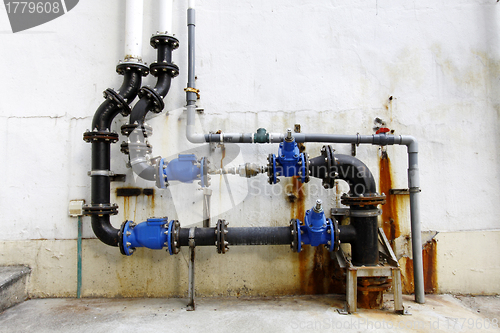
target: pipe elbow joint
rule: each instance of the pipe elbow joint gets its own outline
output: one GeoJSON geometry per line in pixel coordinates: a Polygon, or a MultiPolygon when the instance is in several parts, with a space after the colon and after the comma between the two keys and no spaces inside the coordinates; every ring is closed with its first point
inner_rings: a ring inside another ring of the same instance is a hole
{"type": "Polygon", "coordinates": [[[409,153],[418,153],[418,142],[416,138],[412,136],[406,135],[402,135],[404,136],[400,136],[400,144],[405,145],[407,146],[408,152],[409,153]]]}

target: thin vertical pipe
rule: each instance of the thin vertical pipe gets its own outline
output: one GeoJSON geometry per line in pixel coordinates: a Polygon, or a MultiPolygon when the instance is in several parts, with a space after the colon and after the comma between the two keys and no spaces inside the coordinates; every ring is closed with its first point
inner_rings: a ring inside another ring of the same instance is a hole
{"type": "Polygon", "coordinates": [[[82,280],[82,228],[83,230],[82,223],[82,216],[78,216],[78,228],[77,249],[77,298],[81,298],[82,280]]]}

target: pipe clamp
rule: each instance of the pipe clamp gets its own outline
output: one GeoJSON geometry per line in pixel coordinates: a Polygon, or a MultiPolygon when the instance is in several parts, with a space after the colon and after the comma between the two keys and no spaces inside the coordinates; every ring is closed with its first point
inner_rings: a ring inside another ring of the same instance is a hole
{"type": "Polygon", "coordinates": [[[113,176],[116,174],[112,171],[108,170],[91,170],[93,171],[88,171],[88,176],[113,176]]]}
{"type": "Polygon", "coordinates": [[[191,248],[195,248],[195,229],[197,228],[190,228],[189,231],[189,247],[191,248]]]}
{"type": "Polygon", "coordinates": [[[357,217],[371,217],[378,216],[382,214],[382,210],[380,209],[374,209],[372,210],[348,210],[346,216],[357,217]]]}

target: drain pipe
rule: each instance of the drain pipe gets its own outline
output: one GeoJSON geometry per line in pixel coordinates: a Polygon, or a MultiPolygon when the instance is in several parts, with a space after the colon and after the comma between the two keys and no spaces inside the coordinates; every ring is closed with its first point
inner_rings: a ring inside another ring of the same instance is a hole
{"type": "MultiPolygon", "coordinates": [[[[118,134],[110,131],[113,119],[120,113],[125,116],[131,113],[129,105],[135,98],[141,85],[142,76],[148,75],[149,69],[140,61],[141,55],[138,45],[142,34],[142,22],[139,33],[129,34],[127,29],[125,52],[125,61],[119,63],[116,68],[117,72],[124,76],[123,84],[118,91],[109,88],[104,93],[105,100],[95,112],[92,123],[92,130],[84,133],[83,137],[85,141],[92,144],[91,167],[89,174],[91,178],[91,203],[84,207],[84,214],[91,215],[92,227],[95,234],[103,243],[112,246],[118,246],[118,230],[111,225],[110,216],[118,213],[118,205],[110,203],[110,177],[112,173],[110,167],[110,145],[118,141],[118,134]]],[[[127,5],[126,25],[128,29],[142,20],[142,1],[128,0],[127,5]],[[137,9],[139,13],[132,11],[137,9]]]]}
{"type": "Polygon", "coordinates": [[[151,74],[157,77],[157,82],[154,88],[147,86],[142,87],[139,93],[140,99],[131,111],[129,123],[122,126],[122,134],[129,136],[128,143],[122,143],[122,152],[129,153],[130,159],[130,163],[135,174],[144,179],[152,181],[156,179],[156,169],[155,161],[152,161],[145,156],[152,152],[152,147],[147,141],[147,136],[152,134],[152,129],[144,124],[146,115],[150,112],[159,113],[163,110],[164,106],[163,100],[170,88],[172,78],[176,77],[179,73],[179,67],[172,62],[172,51],[179,47],[179,42],[176,38],[166,34],[163,31],[171,28],[171,12],[165,2],[172,2],[170,1],[160,1],[160,29],[162,32],[152,36],[150,42],[151,46],[157,49],[157,60],[150,65],[151,74]]]}
{"type": "Polygon", "coordinates": [[[341,231],[342,239],[338,239],[345,243],[351,243],[353,264],[357,266],[372,266],[377,265],[379,261],[378,250],[378,216],[381,212],[377,205],[385,203],[385,195],[379,195],[376,190],[376,184],[373,175],[366,165],[356,158],[349,155],[339,154],[334,154],[331,146],[324,146],[321,151],[321,155],[317,157],[310,159],[309,172],[312,177],[321,178],[325,188],[332,188],[336,179],[345,180],[349,185],[350,190],[348,195],[342,196],[342,203],[351,207],[349,211],[351,234],[344,237],[341,231]]]}
{"type": "Polygon", "coordinates": [[[172,34],[172,13],[173,1],[171,0],[159,0],[159,33],[164,34],[168,34],[168,33],[172,34]]]}
{"type": "Polygon", "coordinates": [[[126,15],[125,22],[126,20],[125,35],[125,61],[142,61],[142,44],[143,10],[144,6],[143,4],[143,0],[126,0],[126,15]]]}

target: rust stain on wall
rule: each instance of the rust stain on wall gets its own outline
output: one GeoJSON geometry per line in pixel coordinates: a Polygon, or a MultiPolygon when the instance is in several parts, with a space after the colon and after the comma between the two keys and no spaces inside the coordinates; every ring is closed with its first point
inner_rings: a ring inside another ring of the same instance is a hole
{"type": "Polygon", "coordinates": [[[124,219],[127,220],[129,219],[130,209],[130,197],[124,196],[124,203],[123,207],[124,215],[124,219]]]}
{"type": "MultiPolygon", "coordinates": [[[[424,287],[425,293],[437,293],[438,289],[437,276],[437,241],[433,238],[423,246],[422,254],[423,260],[424,287]]],[[[402,270],[402,285],[403,293],[408,294],[414,293],[414,287],[413,260],[407,257],[400,258],[400,263],[402,270]]]]}
{"type": "MultiPolygon", "coordinates": [[[[302,250],[298,255],[298,268],[300,285],[297,292],[301,294],[316,294],[345,293],[345,279],[340,268],[335,260],[331,259],[329,251],[322,246],[316,247],[305,245],[302,250]]],[[[292,182],[292,194],[296,199],[291,202],[291,219],[296,218],[303,221],[305,213],[305,198],[304,185],[300,182],[298,177],[293,177],[292,182]]]]}
{"type": "Polygon", "coordinates": [[[389,194],[393,186],[392,179],[391,166],[390,159],[384,151],[379,161],[379,189],[380,193],[385,193],[386,197],[386,204],[382,205],[381,226],[394,251],[394,240],[400,236],[399,216],[398,215],[399,207],[398,196],[389,194]]]}
{"type": "Polygon", "coordinates": [[[155,196],[154,192],[151,194],[146,194],[147,202],[147,207],[148,207],[150,212],[150,216],[153,217],[155,213],[155,196]]]}

